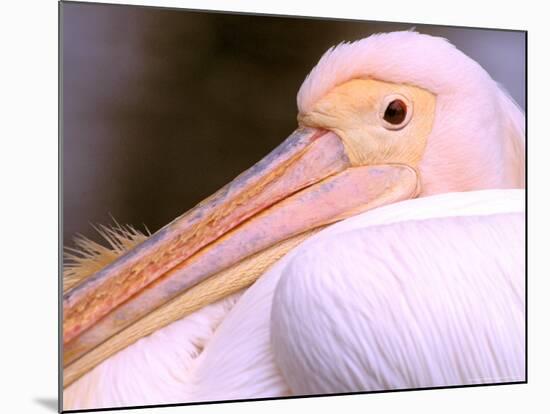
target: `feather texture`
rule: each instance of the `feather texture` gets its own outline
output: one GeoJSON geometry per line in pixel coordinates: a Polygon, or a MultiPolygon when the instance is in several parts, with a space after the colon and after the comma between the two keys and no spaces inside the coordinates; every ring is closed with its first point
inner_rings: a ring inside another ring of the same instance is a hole
{"type": "MultiPolygon", "coordinates": [[[[395,229],[413,233],[421,226],[420,221],[441,218],[453,222],[459,217],[488,217],[522,213],[524,209],[524,190],[489,190],[485,191],[447,194],[406,201],[372,210],[324,229],[287,254],[246,291],[204,308],[142,339],[99,365],[64,391],[64,408],[68,409],[218,400],[270,397],[338,389],[334,384],[311,381],[310,389],[304,387],[306,371],[289,370],[289,363],[281,360],[281,353],[295,354],[311,344],[312,337],[303,340],[295,333],[299,325],[304,331],[309,320],[302,314],[291,310],[303,299],[305,304],[311,301],[312,292],[297,285],[293,296],[275,295],[276,290],[288,290],[293,276],[304,277],[307,264],[300,258],[334,238],[340,242],[353,232],[386,232],[391,235],[395,229]],[[293,329],[281,327],[281,313],[295,318],[293,329]],[[298,383],[288,380],[289,375],[295,375],[298,383]],[[388,226],[398,223],[402,226],[388,226]]],[[[522,327],[517,319],[521,312],[521,284],[523,273],[519,272],[512,292],[511,307],[503,315],[513,315],[512,324],[495,326],[502,339],[506,334],[512,340],[504,355],[511,356],[510,366],[517,370],[522,364],[514,350],[521,350],[522,327]]],[[[498,244],[487,244],[497,255],[502,246],[507,246],[508,263],[521,263],[523,250],[513,247],[521,243],[523,223],[511,223],[498,244]]],[[[341,254],[347,254],[344,245],[337,249],[330,245],[330,255],[324,251],[324,282],[330,284],[324,293],[318,290],[313,293],[330,298],[334,293],[330,278],[336,264],[342,262],[341,254]]],[[[478,223],[484,229],[483,220],[472,219],[471,228],[466,231],[475,241],[462,246],[461,257],[490,257],[479,253],[479,246],[485,246],[484,230],[477,234],[478,223]]],[[[491,288],[492,259],[488,268],[482,262],[471,275],[466,275],[460,286],[462,298],[469,283],[491,288]],[[490,278],[475,282],[472,277],[486,275],[490,278]]],[[[440,237],[428,237],[416,247],[425,251],[417,260],[421,263],[428,253],[431,258],[442,245],[440,237]]],[[[388,323],[386,341],[400,341],[407,332],[398,321],[393,325],[388,323]]],[[[352,335],[345,346],[354,358],[362,358],[355,353],[363,350],[362,339],[352,335]]],[[[344,295],[349,310],[361,306],[360,295],[365,293],[364,289],[355,295],[344,295]]],[[[393,233],[394,249],[404,248],[406,254],[412,254],[410,243],[399,242],[401,236],[393,233]]],[[[324,379],[335,366],[317,364],[320,371],[314,374],[324,379]]],[[[461,337],[451,335],[446,338],[457,350],[461,343],[461,337]]],[[[431,336],[432,332],[425,324],[420,326],[417,335],[431,336]]],[[[398,376],[395,383],[389,383],[389,373],[386,382],[382,381],[376,386],[400,385],[404,382],[398,376]]],[[[366,280],[365,288],[385,281],[381,279],[366,280]]],[[[444,283],[448,278],[438,282],[449,295],[451,285],[444,283]]],[[[432,310],[430,314],[444,325],[445,315],[437,315],[432,310]]],[[[357,377],[354,386],[365,386],[367,380],[357,377]]],[[[398,342],[388,343],[388,352],[395,352],[398,342]]],[[[498,300],[504,299],[502,295],[486,305],[488,310],[498,300]]],[[[486,315],[480,321],[502,321],[486,315]]],[[[324,333],[318,340],[335,340],[324,333]]],[[[334,364],[346,362],[341,358],[333,357],[334,364]]],[[[387,290],[397,281],[388,278],[387,290]]],[[[479,373],[473,369],[471,376],[480,380],[479,373]]],[[[468,272],[467,266],[473,262],[466,259],[463,271],[468,272]]],[[[430,288],[426,274],[422,286],[430,288]]],[[[459,335],[461,326],[456,324],[454,333],[459,335]]],[[[470,325],[466,324],[461,327],[468,334],[470,325]]],[[[349,279],[347,287],[357,287],[349,279]]],[[[348,326],[352,320],[341,320],[348,326]]],[[[334,349],[343,343],[332,343],[334,349]]],[[[479,298],[482,289],[474,292],[479,298]]],[[[391,267],[393,262],[387,261],[386,266],[391,267]]],[[[397,315],[399,308],[391,308],[397,315]]],[[[338,324],[331,332],[338,332],[338,324]]],[[[470,365],[461,365],[466,371],[470,365]]],[[[500,351],[494,347],[495,356],[500,351]]],[[[397,260],[394,266],[402,266],[397,260]]],[[[401,317],[411,317],[405,313],[401,317]]]]}
{"type": "Polygon", "coordinates": [[[514,213],[485,216],[452,217],[403,222],[350,231],[319,242],[300,252],[287,266],[274,293],[271,330],[275,360],[290,388],[297,394],[318,394],[520,381],[525,379],[525,357],[524,214],[514,213]]]}

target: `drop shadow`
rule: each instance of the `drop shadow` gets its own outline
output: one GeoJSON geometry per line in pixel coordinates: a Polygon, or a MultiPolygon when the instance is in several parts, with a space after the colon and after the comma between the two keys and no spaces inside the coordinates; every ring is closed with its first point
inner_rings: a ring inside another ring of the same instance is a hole
{"type": "Polygon", "coordinates": [[[58,400],[55,398],[34,398],[34,402],[52,411],[57,412],[58,412],[58,400]]]}

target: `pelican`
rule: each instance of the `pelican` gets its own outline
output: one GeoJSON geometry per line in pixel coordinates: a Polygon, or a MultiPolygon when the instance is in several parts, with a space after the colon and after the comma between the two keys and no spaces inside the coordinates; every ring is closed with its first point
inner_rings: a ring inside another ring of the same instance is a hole
{"type": "Polygon", "coordinates": [[[64,410],[98,408],[492,383],[525,381],[524,114],[483,68],[444,39],[409,31],[378,34],[329,49],[308,75],[297,93],[298,127],[279,147],[222,189],[151,236],[143,235],[130,227],[103,228],[112,250],[81,239],[82,254],[73,254],[63,297],[64,410]]]}

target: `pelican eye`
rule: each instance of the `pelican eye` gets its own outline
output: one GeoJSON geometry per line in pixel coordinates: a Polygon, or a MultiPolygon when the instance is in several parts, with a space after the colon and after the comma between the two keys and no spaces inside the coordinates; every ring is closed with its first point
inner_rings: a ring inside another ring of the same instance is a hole
{"type": "Polygon", "coordinates": [[[406,116],[407,110],[406,104],[402,101],[398,99],[391,101],[387,107],[384,114],[384,119],[391,124],[395,125],[399,125],[404,121],[406,116]]]}
{"type": "Polygon", "coordinates": [[[412,114],[412,105],[408,99],[400,95],[390,95],[384,99],[380,112],[383,125],[386,129],[395,130],[401,129],[410,121],[412,114]]]}

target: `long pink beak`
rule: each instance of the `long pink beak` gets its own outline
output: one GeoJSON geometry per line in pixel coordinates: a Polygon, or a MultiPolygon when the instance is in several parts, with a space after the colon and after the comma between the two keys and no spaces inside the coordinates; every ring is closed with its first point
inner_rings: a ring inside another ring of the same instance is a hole
{"type": "Polygon", "coordinates": [[[160,306],[212,275],[285,239],[378,206],[413,197],[417,194],[417,173],[407,165],[387,165],[352,167],[340,138],[332,132],[315,129],[299,128],[267,156],[210,197],[160,230],[140,245],[66,293],[63,299],[63,323],[64,365],[68,364],[160,306]]]}

